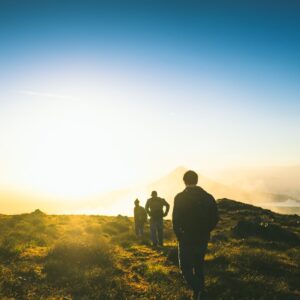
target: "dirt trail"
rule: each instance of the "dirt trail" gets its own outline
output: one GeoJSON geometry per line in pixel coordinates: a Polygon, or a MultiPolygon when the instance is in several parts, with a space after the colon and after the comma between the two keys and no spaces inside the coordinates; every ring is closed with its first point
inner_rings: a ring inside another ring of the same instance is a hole
{"type": "Polygon", "coordinates": [[[167,255],[171,246],[168,246],[163,249],[155,249],[145,245],[135,245],[129,248],[118,248],[118,253],[119,267],[123,272],[124,280],[128,288],[128,299],[167,299],[169,298],[168,294],[169,290],[176,286],[178,290],[182,291],[182,297],[176,298],[177,299],[191,299],[186,295],[189,295],[184,284],[181,276],[177,267],[168,260],[167,255]],[[158,290],[155,284],[159,286],[163,286],[163,290],[158,290]]]}
{"type": "Polygon", "coordinates": [[[149,288],[150,283],[146,280],[144,275],[146,271],[149,264],[158,264],[164,263],[166,259],[163,255],[163,253],[146,246],[142,245],[136,245],[128,249],[120,248],[118,250],[120,268],[123,270],[125,282],[127,283],[130,290],[131,290],[130,294],[138,298],[143,298],[149,288]]]}

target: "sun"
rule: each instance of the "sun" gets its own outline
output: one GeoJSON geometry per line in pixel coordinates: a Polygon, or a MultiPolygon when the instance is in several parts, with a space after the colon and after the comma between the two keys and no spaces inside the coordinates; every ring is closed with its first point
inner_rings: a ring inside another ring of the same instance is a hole
{"type": "Polygon", "coordinates": [[[107,107],[102,107],[100,103],[92,101],[88,102],[76,101],[68,99],[42,99],[34,99],[33,110],[27,110],[28,114],[14,113],[14,120],[7,120],[6,128],[10,126],[10,139],[12,146],[7,148],[6,158],[10,165],[11,180],[16,186],[28,188],[33,191],[59,197],[72,198],[82,197],[124,187],[131,184],[138,177],[140,162],[142,158],[134,142],[134,135],[138,133],[140,129],[135,126],[123,115],[114,109],[107,107]]]}

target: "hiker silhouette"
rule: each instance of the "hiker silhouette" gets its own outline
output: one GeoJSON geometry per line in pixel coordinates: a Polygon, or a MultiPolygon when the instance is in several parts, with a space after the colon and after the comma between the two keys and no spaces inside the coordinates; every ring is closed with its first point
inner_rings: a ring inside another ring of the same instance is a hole
{"type": "Polygon", "coordinates": [[[135,205],[134,210],[134,214],[135,230],[137,237],[143,237],[144,233],[144,226],[147,220],[147,214],[145,208],[139,205],[140,202],[137,198],[134,202],[135,205]]]}
{"type": "Polygon", "coordinates": [[[177,194],[174,200],[173,214],[172,219],[174,231],[178,241],[178,245],[179,263],[183,276],[194,293],[194,299],[198,300],[202,297],[204,289],[204,275],[203,271],[204,259],[205,254],[210,236],[210,232],[216,225],[218,221],[218,213],[216,203],[214,197],[197,185],[198,181],[198,175],[193,171],[188,171],[183,175],[183,180],[186,186],[183,192],[177,194]]]}
{"type": "Polygon", "coordinates": [[[167,216],[170,208],[170,206],[165,199],[158,197],[157,193],[156,191],[152,191],[151,196],[152,197],[147,200],[145,208],[147,213],[150,217],[150,228],[151,238],[153,246],[157,246],[158,245],[163,246],[163,217],[167,216]],[[165,206],[165,210],[164,212],[164,208],[165,206]]]}

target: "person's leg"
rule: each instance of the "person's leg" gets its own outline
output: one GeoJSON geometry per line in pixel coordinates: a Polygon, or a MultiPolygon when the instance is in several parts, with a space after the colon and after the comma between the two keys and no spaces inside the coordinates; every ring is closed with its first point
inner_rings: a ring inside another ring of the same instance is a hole
{"type": "Polygon", "coordinates": [[[163,221],[162,219],[157,221],[157,225],[158,241],[159,245],[163,246],[163,221]]]}
{"type": "Polygon", "coordinates": [[[143,237],[143,225],[141,222],[139,225],[139,236],[140,238],[143,237]]]}
{"type": "Polygon", "coordinates": [[[185,245],[179,242],[178,249],[179,263],[182,274],[187,283],[194,292],[196,293],[197,289],[197,283],[195,279],[194,271],[194,267],[193,263],[194,259],[193,247],[189,245],[185,245]]]}
{"type": "Polygon", "coordinates": [[[157,244],[156,226],[156,224],[155,220],[152,220],[151,218],[150,223],[150,227],[151,239],[154,246],[158,245],[157,244]]]}
{"type": "Polygon", "coordinates": [[[195,276],[197,289],[200,291],[203,291],[205,286],[204,277],[204,260],[205,254],[207,247],[207,242],[203,242],[205,243],[199,245],[195,250],[194,263],[195,276]]]}
{"type": "Polygon", "coordinates": [[[155,231],[154,229],[155,235],[155,239],[156,243],[155,243],[156,245],[159,244],[159,237],[158,239],[159,233],[159,220],[155,220],[154,223],[154,227],[155,231]]]}
{"type": "Polygon", "coordinates": [[[135,222],[135,228],[136,236],[139,237],[141,236],[141,223],[139,222],[135,222]]]}
{"type": "Polygon", "coordinates": [[[135,222],[135,231],[137,237],[139,233],[139,227],[137,222],[135,222]]]}

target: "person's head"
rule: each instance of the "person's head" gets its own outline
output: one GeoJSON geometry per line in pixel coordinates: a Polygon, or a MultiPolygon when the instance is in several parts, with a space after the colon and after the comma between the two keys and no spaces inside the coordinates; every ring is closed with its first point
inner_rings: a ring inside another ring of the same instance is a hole
{"type": "Polygon", "coordinates": [[[186,186],[193,186],[197,185],[198,181],[198,177],[197,173],[191,170],[190,170],[186,172],[183,177],[183,180],[186,186]]]}
{"type": "Polygon", "coordinates": [[[157,191],[152,191],[151,196],[153,197],[157,197],[157,191]]]}
{"type": "Polygon", "coordinates": [[[140,202],[137,198],[134,202],[135,206],[139,206],[139,202],[140,202]]]}

